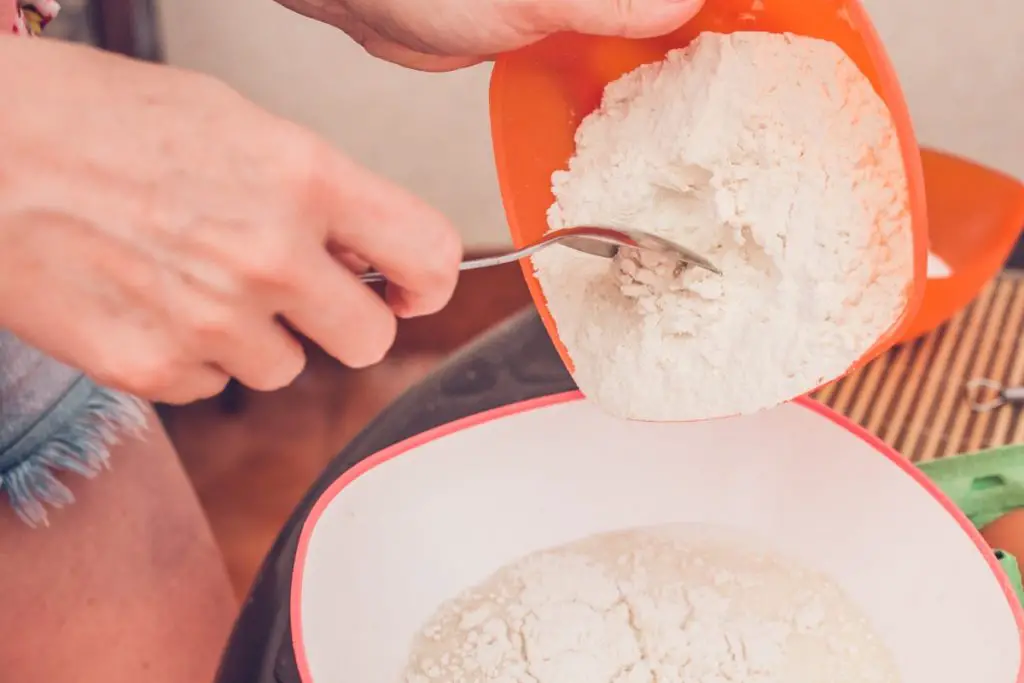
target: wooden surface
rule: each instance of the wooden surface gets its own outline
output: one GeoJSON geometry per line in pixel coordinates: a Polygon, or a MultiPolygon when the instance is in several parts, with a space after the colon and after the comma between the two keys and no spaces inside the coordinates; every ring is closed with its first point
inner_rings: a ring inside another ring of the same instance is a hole
{"type": "Polygon", "coordinates": [[[974,303],[949,323],[917,341],[892,350],[856,373],[817,392],[814,397],[848,416],[916,462],[1012,443],[1024,442],[1024,423],[1017,408],[1010,405],[985,414],[972,411],[964,397],[965,383],[974,378],[991,378],[1007,386],[1024,384],[1024,355],[1021,351],[1021,336],[1024,331],[1024,278],[1019,272],[1009,274],[990,285],[974,303]]]}

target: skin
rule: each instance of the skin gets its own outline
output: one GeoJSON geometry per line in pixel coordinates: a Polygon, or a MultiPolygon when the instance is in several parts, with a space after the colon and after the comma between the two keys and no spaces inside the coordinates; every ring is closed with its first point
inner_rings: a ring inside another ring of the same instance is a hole
{"type": "Polygon", "coordinates": [[[493,0],[481,3],[470,0],[435,0],[431,2],[360,0],[278,0],[281,4],[307,16],[342,29],[372,55],[414,69],[426,71],[445,71],[457,69],[485,60],[488,56],[525,46],[556,32],[571,31],[588,34],[642,38],[666,34],[692,18],[703,4],[703,0],[493,0]]]}
{"type": "Polygon", "coordinates": [[[454,288],[461,251],[457,235],[443,216],[410,194],[357,166],[311,133],[263,111],[217,81],[204,76],[138,62],[76,46],[7,38],[0,40],[0,60],[5,72],[36,80],[40,72],[54,75],[13,89],[31,93],[0,108],[0,239],[0,325],[56,358],[84,370],[100,383],[155,400],[180,403],[218,394],[231,375],[256,390],[272,390],[286,385],[301,371],[305,358],[288,326],[306,335],[342,362],[355,367],[376,363],[393,343],[397,316],[417,316],[441,309],[454,288]],[[361,283],[337,254],[354,253],[386,274],[391,282],[384,301],[361,283]],[[69,144],[57,111],[96,111],[99,115],[76,117],[69,144]]]}
{"type": "Polygon", "coordinates": [[[73,507],[51,514],[50,527],[43,532],[29,528],[4,506],[0,510],[0,538],[5,598],[0,621],[0,665],[5,681],[77,681],[83,683],[200,683],[211,680],[237,608],[224,565],[197,500],[174,452],[153,416],[147,439],[127,441],[115,450],[112,469],[93,481],[68,480],[78,499],[73,507]]]}
{"type": "MultiPolygon", "coordinates": [[[[306,361],[292,331],[301,332],[345,364],[361,367],[379,361],[393,342],[397,317],[424,315],[444,307],[454,288],[461,251],[457,233],[442,215],[402,189],[364,170],[309,131],[269,114],[211,77],[109,55],[81,46],[0,36],[0,65],[6,93],[0,116],[0,326],[105,384],[153,400],[182,403],[217,394],[232,376],[256,390],[274,390],[294,380],[306,361]],[[359,283],[353,272],[370,266],[384,272],[390,283],[383,299],[359,283]]],[[[146,434],[114,448],[112,471],[92,481],[69,480],[79,502],[53,516],[48,530],[31,531],[5,510],[0,515],[5,600],[0,619],[0,670],[13,681],[197,683],[211,680],[236,609],[221,558],[176,455],[154,417],[146,434]]],[[[697,13],[700,0],[282,0],[289,8],[344,30],[371,54],[412,68],[434,72],[460,68],[563,30],[638,37],[667,33],[697,13]]]]}
{"type": "MultiPolygon", "coordinates": [[[[347,366],[365,366],[379,361],[394,340],[396,319],[433,313],[446,303],[454,288],[461,251],[457,233],[442,215],[405,191],[359,167],[313,133],[266,112],[211,77],[105,54],[83,46],[0,37],[0,58],[7,92],[18,93],[0,108],[0,304],[0,326],[105,384],[152,400],[181,403],[218,394],[231,376],[257,390],[274,390],[292,382],[306,362],[292,332],[301,332],[347,366]],[[390,282],[383,302],[351,272],[368,265],[381,270],[390,282]],[[68,126],[61,112],[91,112],[68,126]]],[[[693,16],[700,0],[349,0],[283,0],[290,8],[343,29],[373,54],[417,69],[453,69],[563,30],[632,36],[663,34],[693,16]]]]}

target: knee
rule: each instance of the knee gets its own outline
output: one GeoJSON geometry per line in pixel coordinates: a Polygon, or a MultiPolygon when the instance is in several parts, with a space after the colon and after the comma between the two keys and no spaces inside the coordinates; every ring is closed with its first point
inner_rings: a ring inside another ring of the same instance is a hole
{"type": "Polygon", "coordinates": [[[0,631],[9,635],[0,640],[0,667],[15,680],[145,680],[155,683],[210,680],[237,609],[225,568],[199,505],[169,441],[151,411],[143,409],[141,427],[134,435],[123,433],[100,460],[111,462],[109,471],[91,481],[62,474],[59,468],[48,473],[76,500],[74,505],[50,514],[49,529],[30,529],[9,510],[0,515],[0,553],[4,558],[5,605],[0,614],[0,631]]]}

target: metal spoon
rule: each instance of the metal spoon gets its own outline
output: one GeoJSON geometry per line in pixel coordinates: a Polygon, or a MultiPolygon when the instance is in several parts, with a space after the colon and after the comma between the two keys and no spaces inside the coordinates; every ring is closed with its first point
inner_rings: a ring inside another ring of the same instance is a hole
{"type": "MultiPolygon", "coordinates": [[[[720,275],[721,271],[703,256],[670,240],[643,231],[614,229],[588,226],[561,229],[550,232],[537,241],[520,249],[501,255],[462,261],[459,271],[490,267],[517,261],[551,245],[558,244],[585,253],[605,258],[613,258],[623,246],[651,250],[675,255],[681,264],[690,264],[720,275]]],[[[375,271],[369,271],[360,275],[362,281],[367,283],[385,281],[385,275],[375,271]]]]}

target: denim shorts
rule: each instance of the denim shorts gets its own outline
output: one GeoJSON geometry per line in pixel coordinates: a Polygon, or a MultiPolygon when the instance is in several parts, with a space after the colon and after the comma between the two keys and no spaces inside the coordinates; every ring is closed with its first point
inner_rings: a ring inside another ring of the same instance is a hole
{"type": "Polygon", "coordinates": [[[145,424],[145,404],[134,397],[98,386],[81,373],[48,357],[0,329],[0,489],[21,519],[32,526],[47,525],[47,507],[62,507],[74,501],[73,493],[58,477],[65,472],[92,478],[108,466],[110,449],[120,437],[141,432],[145,424]]]}

